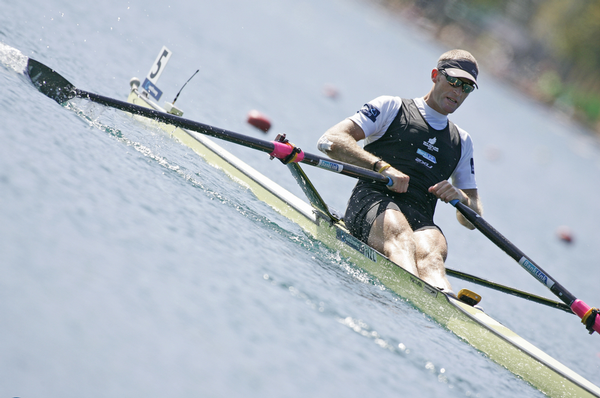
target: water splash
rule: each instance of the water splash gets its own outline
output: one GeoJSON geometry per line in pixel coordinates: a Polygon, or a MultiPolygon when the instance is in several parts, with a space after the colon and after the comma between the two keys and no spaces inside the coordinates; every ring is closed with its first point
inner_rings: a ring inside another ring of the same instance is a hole
{"type": "MultiPolygon", "coordinates": [[[[150,141],[143,143],[124,134],[122,130],[116,127],[121,122],[113,119],[116,113],[104,106],[78,98],[67,101],[62,106],[75,114],[91,127],[104,132],[118,141],[134,150],[143,156],[156,163],[165,169],[176,174],[195,187],[200,189],[207,196],[234,209],[243,216],[254,221],[258,222],[283,235],[298,236],[295,232],[285,229],[250,206],[248,202],[235,195],[228,195],[219,190],[211,188],[211,184],[199,172],[194,172],[166,157],[162,156],[153,149],[150,141]]],[[[149,137],[155,137],[164,136],[164,131],[158,127],[148,123],[145,129],[149,137]]],[[[213,167],[205,163],[202,158],[197,158],[207,167],[213,170],[213,167]]],[[[235,184],[236,189],[244,190],[246,189],[235,184]]],[[[218,186],[223,190],[223,184],[218,186]]],[[[262,206],[263,202],[257,201],[262,206]]]]}
{"type": "Polygon", "coordinates": [[[20,73],[24,73],[26,68],[28,57],[23,54],[18,50],[3,43],[0,43],[0,61],[6,68],[12,69],[16,72],[20,73]]]}

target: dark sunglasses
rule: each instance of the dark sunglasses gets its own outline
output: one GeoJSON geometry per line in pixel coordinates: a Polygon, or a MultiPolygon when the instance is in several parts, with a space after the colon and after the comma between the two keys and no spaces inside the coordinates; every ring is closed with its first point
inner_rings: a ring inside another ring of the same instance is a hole
{"type": "Polygon", "coordinates": [[[463,92],[467,93],[467,94],[472,92],[475,88],[476,87],[472,84],[467,83],[455,77],[449,76],[444,69],[440,69],[439,71],[445,76],[449,84],[454,87],[462,87],[463,92]]]}

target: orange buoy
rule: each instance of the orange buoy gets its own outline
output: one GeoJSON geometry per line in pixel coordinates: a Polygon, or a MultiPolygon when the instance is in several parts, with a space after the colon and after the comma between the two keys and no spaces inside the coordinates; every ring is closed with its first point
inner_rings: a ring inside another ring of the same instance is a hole
{"type": "Polygon", "coordinates": [[[339,92],[336,87],[330,84],[326,84],[324,87],[323,92],[326,97],[333,99],[337,99],[339,95],[339,92]]]}
{"type": "Polygon", "coordinates": [[[269,119],[265,115],[260,112],[256,110],[252,110],[248,113],[247,120],[249,124],[266,133],[271,127],[271,123],[269,119]]]}
{"type": "Polygon", "coordinates": [[[573,235],[571,229],[567,226],[562,226],[558,228],[556,232],[559,239],[567,243],[572,243],[573,239],[573,235]]]}

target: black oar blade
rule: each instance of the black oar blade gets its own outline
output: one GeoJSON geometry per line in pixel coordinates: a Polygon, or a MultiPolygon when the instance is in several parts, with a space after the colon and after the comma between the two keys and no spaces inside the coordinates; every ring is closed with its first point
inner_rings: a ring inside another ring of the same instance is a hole
{"type": "Polygon", "coordinates": [[[52,69],[41,63],[31,58],[28,61],[27,71],[30,79],[36,88],[45,95],[61,104],[75,97],[76,95],[76,88],[63,77],[52,69]]]}

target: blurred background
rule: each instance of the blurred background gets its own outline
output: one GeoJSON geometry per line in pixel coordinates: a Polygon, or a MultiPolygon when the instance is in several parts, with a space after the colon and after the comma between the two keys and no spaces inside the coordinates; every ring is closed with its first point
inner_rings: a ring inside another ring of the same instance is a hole
{"type": "Polygon", "coordinates": [[[562,0],[505,0],[377,0],[384,6],[400,14],[432,34],[439,41],[451,47],[469,49],[485,67],[487,72],[510,81],[517,89],[552,107],[594,131],[600,135],[600,9],[600,2],[593,0],[566,1],[562,0]]]}

